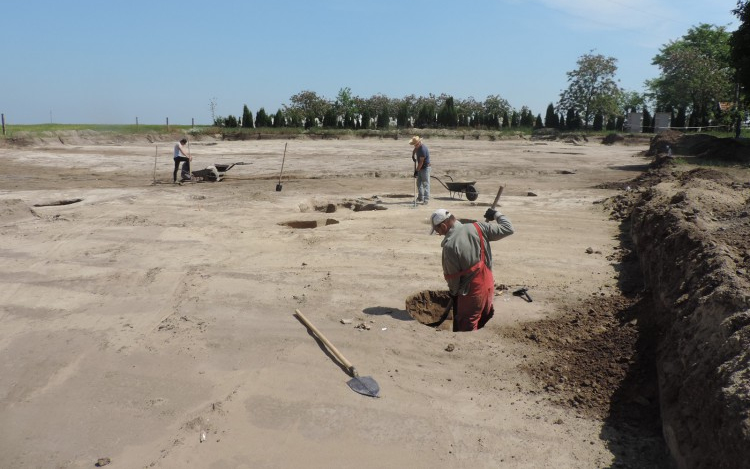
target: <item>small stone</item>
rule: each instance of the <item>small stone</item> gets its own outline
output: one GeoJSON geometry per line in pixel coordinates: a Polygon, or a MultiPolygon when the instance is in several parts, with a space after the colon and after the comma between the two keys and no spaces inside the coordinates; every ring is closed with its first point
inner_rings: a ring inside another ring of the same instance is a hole
{"type": "Polygon", "coordinates": [[[351,319],[345,319],[343,318],[339,321],[343,324],[350,324],[354,321],[351,319]]]}
{"type": "Polygon", "coordinates": [[[588,247],[585,252],[588,254],[593,254],[594,252],[593,248],[589,247],[588,247]]]}
{"type": "Polygon", "coordinates": [[[452,344],[448,344],[445,349],[445,351],[450,352],[454,351],[455,350],[455,346],[452,344]]]}
{"type": "Polygon", "coordinates": [[[111,462],[110,458],[106,457],[107,458],[99,458],[96,463],[95,466],[98,467],[102,467],[107,465],[111,463],[111,462]]]}

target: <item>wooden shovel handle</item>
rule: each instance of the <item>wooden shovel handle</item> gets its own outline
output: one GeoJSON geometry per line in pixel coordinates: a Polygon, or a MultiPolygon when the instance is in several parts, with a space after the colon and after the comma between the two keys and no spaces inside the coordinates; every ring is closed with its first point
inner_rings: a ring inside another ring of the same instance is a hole
{"type": "Polygon", "coordinates": [[[354,367],[338,350],[304,315],[297,308],[295,310],[294,316],[298,318],[301,322],[317,336],[335,356],[350,372],[352,376],[357,377],[357,373],[354,367]]]}
{"type": "Polygon", "coordinates": [[[494,210],[497,205],[502,193],[504,189],[504,187],[502,184],[499,188],[499,189],[491,207],[491,209],[493,209],[494,210]]]}

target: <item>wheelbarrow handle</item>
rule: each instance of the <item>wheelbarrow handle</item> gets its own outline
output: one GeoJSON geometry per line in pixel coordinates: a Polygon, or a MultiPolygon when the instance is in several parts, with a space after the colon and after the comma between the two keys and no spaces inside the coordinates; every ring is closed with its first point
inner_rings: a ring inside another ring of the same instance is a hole
{"type": "Polygon", "coordinates": [[[358,377],[358,374],[355,368],[321,332],[301,313],[299,309],[295,309],[294,316],[298,318],[306,327],[314,333],[317,338],[321,340],[334,355],[347,369],[353,377],[358,377]]]}

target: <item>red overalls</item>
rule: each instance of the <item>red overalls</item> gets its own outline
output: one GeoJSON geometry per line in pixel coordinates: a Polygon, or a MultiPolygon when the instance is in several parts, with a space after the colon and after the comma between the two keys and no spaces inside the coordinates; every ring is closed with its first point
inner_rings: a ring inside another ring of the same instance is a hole
{"type": "Polygon", "coordinates": [[[485,262],[485,250],[482,232],[477,223],[473,223],[479,237],[480,249],[480,260],[474,265],[466,270],[444,276],[446,280],[476,272],[476,274],[469,285],[469,289],[466,295],[457,295],[456,300],[457,304],[454,310],[453,331],[470,331],[481,329],[494,315],[493,301],[494,297],[494,280],[492,272],[485,262]]]}

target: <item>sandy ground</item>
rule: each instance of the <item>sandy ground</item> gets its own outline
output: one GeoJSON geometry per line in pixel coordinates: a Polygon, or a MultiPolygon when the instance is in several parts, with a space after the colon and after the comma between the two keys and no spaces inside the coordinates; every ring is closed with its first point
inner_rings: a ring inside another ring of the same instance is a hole
{"type": "Polygon", "coordinates": [[[281,191],[275,191],[286,141],[193,142],[194,171],[213,163],[241,162],[219,183],[171,184],[171,144],[48,145],[1,149],[0,218],[0,468],[84,468],[107,456],[113,468],[264,468],[399,467],[422,468],[570,468],[611,466],[615,460],[602,422],[550,403],[522,369],[534,352],[500,335],[503,330],[554,315],[561,302],[579,301],[615,290],[616,267],[607,258],[618,244],[618,226],[597,202],[617,192],[594,187],[600,183],[633,179],[648,161],[635,155],[648,146],[604,146],[595,141],[579,144],[557,142],[428,140],[435,176],[451,175],[456,181],[475,181],[480,196],[474,203],[453,196],[434,179],[430,206],[412,206],[414,187],[408,140],[289,140],[281,191]],[[440,236],[429,236],[428,216],[435,208],[447,208],[459,218],[480,218],[501,184],[505,186],[499,207],[512,220],[517,233],[493,245],[495,284],[529,287],[533,303],[506,293],[496,298],[496,317],[476,334],[436,331],[409,318],[403,303],[410,294],[427,289],[445,289],[440,266],[440,236]],[[347,376],[292,314],[299,308],[359,371],[380,383],[381,398],[368,398],[350,390],[347,376]],[[387,209],[354,211],[350,202],[359,200],[387,209]],[[318,228],[294,228],[315,220],[318,228]],[[48,205],[80,198],[70,205],[48,205]]]}

